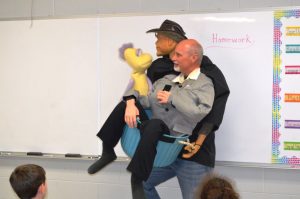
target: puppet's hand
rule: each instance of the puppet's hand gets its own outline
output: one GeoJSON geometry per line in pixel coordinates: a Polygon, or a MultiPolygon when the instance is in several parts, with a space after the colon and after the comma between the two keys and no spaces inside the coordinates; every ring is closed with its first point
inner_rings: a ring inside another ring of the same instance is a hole
{"type": "Polygon", "coordinates": [[[122,45],[119,49],[119,55],[122,60],[125,60],[124,53],[127,48],[133,48],[133,44],[131,43],[126,43],[122,45]]]}
{"type": "Polygon", "coordinates": [[[188,145],[184,147],[184,151],[185,150],[183,154],[182,155],[183,158],[190,158],[198,152],[200,148],[200,145],[196,144],[194,143],[196,142],[192,142],[191,145],[188,145]]]}

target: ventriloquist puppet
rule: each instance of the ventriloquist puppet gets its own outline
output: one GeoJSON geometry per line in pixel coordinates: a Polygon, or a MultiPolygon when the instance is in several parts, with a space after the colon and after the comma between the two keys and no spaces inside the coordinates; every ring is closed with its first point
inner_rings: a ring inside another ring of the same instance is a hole
{"type": "MultiPolygon", "coordinates": [[[[153,84],[157,80],[168,74],[179,74],[179,72],[174,70],[174,65],[172,61],[169,56],[174,50],[178,42],[186,38],[185,34],[182,28],[178,24],[174,22],[169,20],[165,20],[159,29],[152,29],[146,32],[155,32],[157,40],[155,44],[156,46],[156,52],[157,56],[163,56],[152,62],[152,63],[147,71],[147,75],[153,84]]],[[[124,113],[125,107],[124,101],[130,99],[130,97],[125,99],[117,105],[107,119],[97,135],[101,140],[106,139],[108,141],[102,144],[102,153],[101,158],[91,165],[88,169],[88,173],[93,174],[100,170],[108,164],[116,159],[116,155],[113,149],[118,143],[119,139],[106,138],[104,131],[105,132],[112,132],[116,133],[121,137],[125,123],[124,118],[124,113]]],[[[148,117],[143,112],[139,114],[142,120],[148,117]]],[[[133,52],[133,50],[130,51],[133,52]]]]}

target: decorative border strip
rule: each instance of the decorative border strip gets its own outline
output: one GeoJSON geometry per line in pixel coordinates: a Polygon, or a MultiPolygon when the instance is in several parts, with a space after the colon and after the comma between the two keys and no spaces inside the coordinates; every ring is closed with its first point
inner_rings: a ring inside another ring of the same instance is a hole
{"type": "Polygon", "coordinates": [[[280,48],[282,43],[281,38],[282,34],[280,29],[282,26],[281,18],[288,18],[293,17],[300,18],[300,10],[281,10],[274,12],[274,25],[273,56],[273,88],[272,111],[272,163],[277,163],[288,164],[292,166],[296,166],[300,164],[300,158],[294,156],[290,158],[284,156],[280,157],[279,147],[280,143],[279,139],[280,135],[279,129],[280,127],[280,123],[279,121],[281,116],[280,111],[281,108],[279,103],[281,99],[280,96],[280,89],[281,91],[280,85],[281,79],[280,75],[282,71],[281,70],[281,52],[280,48]]]}

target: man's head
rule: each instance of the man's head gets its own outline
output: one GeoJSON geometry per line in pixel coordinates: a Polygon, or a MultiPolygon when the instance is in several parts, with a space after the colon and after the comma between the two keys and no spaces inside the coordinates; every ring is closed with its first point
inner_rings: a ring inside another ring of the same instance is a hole
{"type": "Polygon", "coordinates": [[[17,167],[12,173],[9,180],[11,185],[13,189],[19,197],[19,198],[24,199],[39,198],[41,199],[45,197],[47,190],[45,171],[43,168],[37,165],[31,164],[25,164],[27,165],[22,165],[17,167]]]}
{"type": "Polygon", "coordinates": [[[180,72],[187,76],[195,69],[199,67],[201,63],[203,55],[203,49],[202,47],[196,40],[192,39],[187,39],[178,43],[175,49],[175,51],[171,59],[174,63],[174,67],[179,69],[180,72]]]}
{"type": "Polygon", "coordinates": [[[169,20],[165,20],[161,25],[160,28],[150,29],[152,30],[147,31],[147,33],[152,32],[154,32],[156,36],[157,40],[155,44],[156,44],[156,48],[157,52],[156,51],[157,56],[169,55],[175,48],[176,44],[181,41],[188,38],[185,35],[185,33],[180,25],[173,21],[169,20]]]}

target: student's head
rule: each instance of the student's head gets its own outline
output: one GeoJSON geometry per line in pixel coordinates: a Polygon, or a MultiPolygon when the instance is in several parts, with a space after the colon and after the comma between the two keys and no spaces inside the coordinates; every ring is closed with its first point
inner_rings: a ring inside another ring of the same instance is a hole
{"type": "Polygon", "coordinates": [[[185,33],[180,25],[173,21],[169,20],[165,20],[161,25],[160,28],[150,29],[152,30],[147,31],[147,33],[152,32],[154,32],[157,39],[155,44],[156,46],[156,52],[157,56],[169,55],[175,48],[177,43],[187,38],[185,35],[185,33]]]}
{"type": "Polygon", "coordinates": [[[24,199],[38,198],[41,199],[45,197],[47,190],[45,171],[43,168],[37,165],[31,164],[25,164],[27,165],[22,165],[17,167],[12,173],[9,180],[11,185],[13,189],[19,197],[19,198],[24,199]]]}
{"type": "Polygon", "coordinates": [[[192,39],[186,39],[178,43],[173,54],[171,58],[174,64],[174,68],[178,70],[184,74],[185,75],[189,75],[194,69],[199,68],[203,55],[203,49],[202,47],[196,40],[192,39]]]}
{"type": "Polygon", "coordinates": [[[239,199],[239,195],[235,190],[230,180],[224,177],[213,175],[208,175],[201,184],[196,193],[195,198],[196,199],[239,199]]]}

